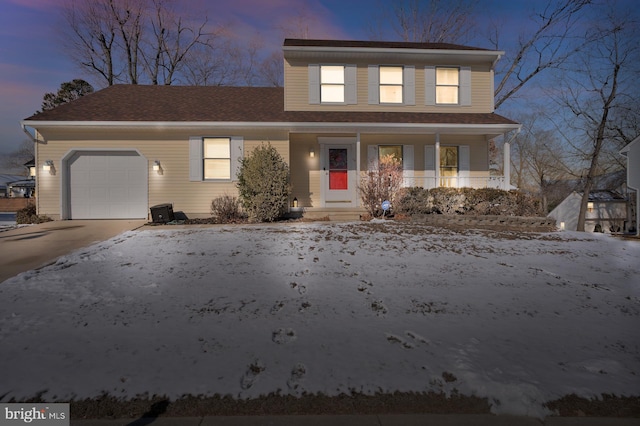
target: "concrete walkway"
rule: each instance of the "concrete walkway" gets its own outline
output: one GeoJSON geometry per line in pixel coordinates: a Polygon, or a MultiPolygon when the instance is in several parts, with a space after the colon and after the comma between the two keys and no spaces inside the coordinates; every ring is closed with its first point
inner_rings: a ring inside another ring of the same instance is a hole
{"type": "Polygon", "coordinates": [[[123,232],[141,227],[148,221],[144,220],[70,220],[68,221],[56,221],[20,227],[0,232],[0,283],[22,272],[44,266],[53,262],[59,257],[77,249],[111,238],[123,232]]]}
{"type": "Polygon", "coordinates": [[[146,425],[161,426],[322,426],[326,425],[335,426],[636,426],[640,425],[640,419],[624,418],[553,417],[542,420],[527,417],[482,415],[407,414],[409,415],[359,415],[279,416],[252,416],[176,418],[154,418],[111,420],[81,420],[71,421],[72,426],[142,426],[146,425]]]}

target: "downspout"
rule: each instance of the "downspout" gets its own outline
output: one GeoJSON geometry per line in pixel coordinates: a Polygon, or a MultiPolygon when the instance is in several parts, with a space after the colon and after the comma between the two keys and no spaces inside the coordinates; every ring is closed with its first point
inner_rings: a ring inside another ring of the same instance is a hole
{"type": "Polygon", "coordinates": [[[23,131],[29,138],[34,144],[34,156],[35,174],[36,172],[35,179],[35,192],[34,192],[36,208],[36,214],[38,215],[40,211],[39,206],[39,199],[40,201],[39,192],[39,179],[38,156],[38,152],[37,145],[38,141],[35,135],[35,128],[33,136],[26,128],[27,126],[23,123],[21,123],[21,127],[23,131]]]}

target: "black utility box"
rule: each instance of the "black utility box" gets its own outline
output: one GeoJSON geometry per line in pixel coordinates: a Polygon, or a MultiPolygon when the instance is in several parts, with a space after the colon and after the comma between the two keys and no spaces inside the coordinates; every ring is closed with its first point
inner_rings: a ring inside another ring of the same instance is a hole
{"type": "Polygon", "coordinates": [[[175,220],[175,216],[174,216],[172,204],[161,204],[150,207],[151,214],[153,223],[166,223],[175,220]]]}

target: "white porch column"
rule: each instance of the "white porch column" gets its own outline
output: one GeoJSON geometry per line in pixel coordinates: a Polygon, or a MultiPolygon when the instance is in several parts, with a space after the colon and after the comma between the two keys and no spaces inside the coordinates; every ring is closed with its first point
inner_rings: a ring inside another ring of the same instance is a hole
{"type": "Polygon", "coordinates": [[[440,133],[436,133],[435,138],[435,159],[434,163],[435,173],[435,183],[434,187],[436,188],[440,186],[440,133]]]}
{"type": "Polygon", "coordinates": [[[509,190],[510,186],[510,142],[505,139],[503,150],[503,168],[504,172],[503,173],[504,177],[503,190],[509,190]]]}

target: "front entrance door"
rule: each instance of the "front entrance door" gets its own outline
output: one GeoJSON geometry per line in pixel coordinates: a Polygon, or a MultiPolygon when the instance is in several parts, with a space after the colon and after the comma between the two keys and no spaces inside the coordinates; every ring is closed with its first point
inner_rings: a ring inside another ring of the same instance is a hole
{"type": "Polygon", "coordinates": [[[357,180],[355,143],[351,143],[344,138],[337,139],[328,143],[321,143],[322,161],[321,165],[323,178],[322,177],[323,201],[324,207],[352,207],[356,206],[356,192],[357,180]]]}

